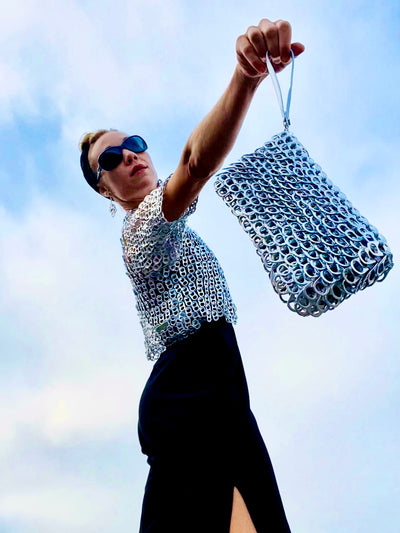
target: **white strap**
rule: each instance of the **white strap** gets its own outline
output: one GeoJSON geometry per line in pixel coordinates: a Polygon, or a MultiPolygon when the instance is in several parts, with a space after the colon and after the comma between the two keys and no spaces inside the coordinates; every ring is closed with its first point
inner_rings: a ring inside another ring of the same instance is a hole
{"type": "Polygon", "coordinates": [[[286,111],[284,107],[281,89],[275,72],[267,53],[266,60],[267,68],[271,78],[282,114],[283,120],[284,129],[288,130],[290,123],[289,114],[293,82],[294,62],[295,57],[293,51],[290,49],[292,60],[291,76],[290,85],[287,98],[286,111]]]}

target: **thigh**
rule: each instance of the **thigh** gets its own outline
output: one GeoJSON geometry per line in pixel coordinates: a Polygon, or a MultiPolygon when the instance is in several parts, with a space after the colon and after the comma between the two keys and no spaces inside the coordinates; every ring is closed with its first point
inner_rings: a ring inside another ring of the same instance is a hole
{"type": "Polygon", "coordinates": [[[233,469],[232,473],[234,481],[246,505],[255,527],[258,533],[268,533],[272,530],[276,533],[291,533],[287,520],[271,460],[253,413],[250,412],[250,416],[238,423],[232,445],[232,463],[233,469]]]}
{"type": "Polygon", "coordinates": [[[200,331],[169,349],[155,365],[143,392],[139,406],[139,436],[143,452],[150,457],[168,452],[183,455],[193,447],[208,449],[215,449],[219,444],[227,440],[234,413],[235,405],[239,400],[235,391],[234,376],[240,354],[232,348],[232,338],[228,333],[233,329],[229,324],[205,324],[200,331]]]}
{"type": "Polygon", "coordinates": [[[232,481],[227,471],[217,461],[207,464],[197,462],[194,456],[191,461],[171,462],[167,464],[155,463],[150,469],[144,495],[140,527],[140,533],[165,533],[170,531],[176,533],[228,533],[231,517],[233,490],[232,481]]]}

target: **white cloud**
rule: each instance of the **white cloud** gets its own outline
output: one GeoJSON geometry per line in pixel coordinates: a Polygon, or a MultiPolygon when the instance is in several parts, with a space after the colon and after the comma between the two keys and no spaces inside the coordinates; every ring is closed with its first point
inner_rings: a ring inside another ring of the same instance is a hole
{"type": "Polygon", "coordinates": [[[25,92],[24,85],[24,81],[20,73],[12,68],[10,65],[0,63],[0,78],[2,81],[0,85],[0,114],[2,122],[9,122],[13,119],[12,110],[21,102],[21,96],[22,94],[25,101],[26,106],[32,109],[32,103],[25,92]]]}
{"type": "Polygon", "coordinates": [[[0,514],[13,531],[13,524],[23,524],[26,531],[42,533],[54,531],[77,532],[123,531],[127,524],[137,523],[146,471],[145,458],[141,454],[137,437],[137,411],[140,395],[151,368],[144,356],[142,333],[136,319],[133,296],[124,274],[118,237],[120,221],[116,221],[109,231],[104,229],[104,214],[97,219],[54,203],[39,194],[23,215],[15,216],[2,209],[0,213],[0,276],[2,280],[0,314],[12,320],[21,336],[10,343],[6,342],[12,332],[6,331],[3,320],[0,335],[5,345],[13,348],[2,353],[2,384],[0,396],[0,470],[3,481],[0,514]],[[115,466],[102,473],[110,457],[102,455],[103,447],[114,441],[117,451],[124,441],[131,442],[125,471],[132,481],[122,480],[118,468],[119,457],[114,453],[115,466]],[[84,450],[92,446],[99,472],[94,483],[79,460],[84,450]],[[62,459],[55,462],[54,457],[63,450],[72,469],[66,472],[62,459]],[[116,512],[117,503],[125,502],[124,509],[116,512]],[[32,348],[36,352],[34,360],[30,361],[32,348]]]}
{"type": "Polygon", "coordinates": [[[130,121],[143,118],[151,103],[160,111],[160,106],[167,106],[176,88],[160,90],[161,81],[167,72],[166,56],[174,54],[180,25],[179,5],[175,2],[124,2],[111,10],[109,4],[96,2],[85,4],[64,0],[44,5],[33,1],[17,1],[0,23],[1,39],[0,65],[9,82],[2,87],[2,97],[5,101],[4,107],[19,113],[39,113],[47,110],[38,108],[44,102],[63,116],[63,128],[77,127],[80,135],[90,124],[97,128],[97,123],[130,121]],[[160,53],[158,59],[154,54],[154,47],[158,47],[160,53]],[[32,98],[36,103],[36,109],[32,108],[32,98]],[[160,16],[154,17],[155,10],[160,16]]]}
{"type": "Polygon", "coordinates": [[[92,371],[92,375],[84,375],[69,381],[53,380],[41,387],[30,390],[25,389],[10,391],[9,386],[2,394],[0,411],[2,423],[0,430],[0,450],[5,454],[9,453],[26,431],[37,435],[50,446],[73,444],[82,444],[86,441],[97,440],[113,440],[119,437],[123,432],[136,432],[137,416],[137,406],[139,402],[141,387],[144,377],[143,372],[139,375],[133,363],[124,367],[113,365],[106,366],[100,362],[92,371]]]}
{"type": "Polygon", "coordinates": [[[98,533],[113,530],[119,523],[118,515],[120,507],[119,495],[113,488],[107,489],[88,485],[84,486],[64,484],[63,488],[59,486],[38,487],[7,494],[0,503],[0,515],[9,520],[15,519],[20,523],[26,523],[26,531],[39,531],[46,533],[56,530],[62,533],[72,531],[90,533],[98,533]],[[36,529],[35,524],[41,525],[36,529]]]}
{"type": "MultiPolygon", "coordinates": [[[[102,438],[114,438],[116,434],[135,425],[138,400],[150,367],[143,355],[143,337],[136,322],[133,298],[129,293],[129,282],[124,276],[122,260],[111,262],[93,239],[89,218],[61,207],[47,204],[43,200],[35,202],[24,218],[15,219],[3,212],[1,216],[2,258],[0,270],[4,286],[2,297],[2,312],[13,315],[20,331],[31,336],[40,352],[40,365],[44,383],[39,385],[42,378],[37,376],[38,383],[31,389],[25,389],[21,383],[4,383],[2,394],[3,446],[12,442],[19,427],[27,425],[41,432],[44,438],[54,443],[91,437],[102,438]],[[16,394],[16,384],[23,387],[16,394]],[[122,291],[127,296],[120,299],[122,291]]],[[[15,354],[6,353],[11,369],[15,354]]],[[[1,333],[7,339],[7,330],[1,333]]],[[[21,342],[21,352],[26,349],[21,342]]]]}

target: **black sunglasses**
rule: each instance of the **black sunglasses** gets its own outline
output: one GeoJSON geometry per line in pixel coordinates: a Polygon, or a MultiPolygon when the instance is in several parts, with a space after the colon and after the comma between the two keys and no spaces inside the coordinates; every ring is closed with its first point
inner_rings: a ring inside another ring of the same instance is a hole
{"type": "Polygon", "coordinates": [[[115,169],[121,162],[123,158],[123,149],[125,149],[138,153],[146,151],[148,147],[144,139],[137,135],[128,137],[118,146],[109,147],[101,153],[98,159],[98,164],[97,179],[100,180],[101,171],[104,170],[109,171],[115,169]]]}

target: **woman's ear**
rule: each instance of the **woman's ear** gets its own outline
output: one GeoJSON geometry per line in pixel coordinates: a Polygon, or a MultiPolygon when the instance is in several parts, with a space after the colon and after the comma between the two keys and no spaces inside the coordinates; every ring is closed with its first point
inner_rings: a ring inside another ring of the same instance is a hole
{"type": "Polygon", "coordinates": [[[99,184],[98,182],[98,189],[101,195],[109,199],[110,197],[111,199],[111,194],[107,187],[108,186],[106,186],[100,182],[99,184]]]}

